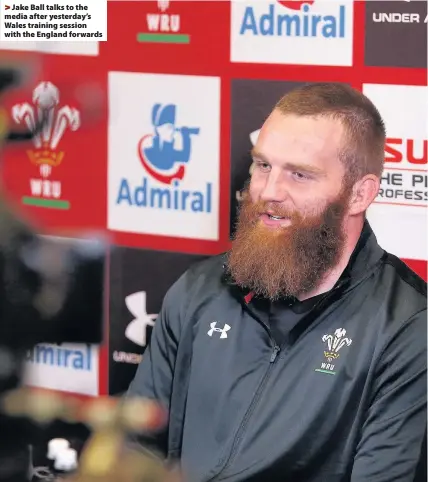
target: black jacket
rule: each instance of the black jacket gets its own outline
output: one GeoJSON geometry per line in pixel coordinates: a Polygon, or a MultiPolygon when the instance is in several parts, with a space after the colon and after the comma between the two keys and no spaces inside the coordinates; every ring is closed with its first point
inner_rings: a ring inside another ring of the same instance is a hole
{"type": "Polygon", "coordinates": [[[319,481],[384,482],[414,482],[424,470],[426,453],[422,452],[426,430],[427,309],[426,283],[397,258],[380,248],[367,221],[347,268],[334,288],[323,296],[290,328],[287,336],[278,343],[271,331],[270,312],[287,320],[288,301],[282,300],[272,308],[266,301],[248,297],[228,278],[223,256],[212,257],[190,268],[168,291],[147,349],[128,393],[158,400],[169,409],[170,419],[165,431],[146,435],[139,439],[140,444],[170,460],[179,458],[188,482],[228,481],[305,482],[319,481]]]}

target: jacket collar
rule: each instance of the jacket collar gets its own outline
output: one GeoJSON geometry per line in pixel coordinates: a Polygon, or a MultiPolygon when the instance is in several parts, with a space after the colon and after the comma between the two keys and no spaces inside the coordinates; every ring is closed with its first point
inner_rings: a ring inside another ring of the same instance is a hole
{"type": "Polygon", "coordinates": [[[362,232],[346,267],[336,284],[346,285],[348,289],[354,286],[371,274],[373,270],[379,263],[385,254],[385,252],[379,245],[375,235],[369,223],[366,218],[363,227],[362,232]]]}
{"type": "MultiPolygon", "coordinates": [[[[342,274],[331,291],[339,291],[344,292],[349,290],[369,276],[378,265],[386,254],[384,250],[379,245],[375,235],[367,219],[366,218],[358,241],[346,267],[342,274]]],[[[242,289],[235,284],[227,265],[227,252],[224,256],[222,281],[240,293],[240,295],[246,297],[250,295],[249,290],[242,289]]]]}

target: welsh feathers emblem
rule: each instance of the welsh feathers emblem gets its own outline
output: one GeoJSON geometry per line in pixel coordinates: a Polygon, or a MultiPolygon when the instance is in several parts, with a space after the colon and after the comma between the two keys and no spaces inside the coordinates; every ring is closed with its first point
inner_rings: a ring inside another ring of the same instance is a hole
{"type": "Polygon", "coordinates": [[[67,128],[74,132],[81,126],[80,115],[78,110],[69,106],[59,106],[60,96],[59,89],[50,82],[44,81],[37,85],[33,92],[33,105],[26,102],[14,105],[12,109],[12,117],[17,124],[25,124],[29,130],[34,131],[39,122],[45,119],[44,127],[33,139],[34,149],[26,151],[31,162],[39,166],[41,176],[46,178],[50,175],[52,167],[58,166],[62,161],[64,157],[64,152],[56,150],[67,128]]]}
{"type": "Polygon", "coordinates": [[[325,343],[327,343],[328,350],[324,351],[324,354],[328,361],[330,362],[339,357],[339,350],[344,346],[350,346],[352,342],[352,339],[345,337],[346,333],[346,330],[342,328],[335,329],[334,335],[323,335],[322,340],[325,343]]]}

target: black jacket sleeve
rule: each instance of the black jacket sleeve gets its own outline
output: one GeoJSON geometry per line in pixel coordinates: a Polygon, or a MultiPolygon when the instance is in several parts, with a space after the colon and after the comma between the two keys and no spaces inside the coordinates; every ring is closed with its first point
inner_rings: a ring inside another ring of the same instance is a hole
{"type": "Polygon", "coordinates": [[[407,321],[385,346],[379,360],[371,401],[362,431],[361,437],[354,460],[351,482],[413,482],[421,480],[422,474],[426,465],[426,453],[423,449],[426,437],[427,415],[426,409],[427,393],[427,311],[423,310],[407,321]]]}
{"type": "MultiPolygon", "coordinates": [[[[180,333],[180,307],[186,295],[182,287],[182,277],[169,289],[164,299],[163,304],[152,332],[151,339],[144,353],[143,358],[139,365],[135,376],[129,387],[126,397],[142,397],[157,401],[168,414],[172,390],[172,383],[180,333]]],[[[128,438],[128,446],[139,449],[164,459],[168,452],[168,425],[162,429],[155,432],[139,434],[128,438]]]]}

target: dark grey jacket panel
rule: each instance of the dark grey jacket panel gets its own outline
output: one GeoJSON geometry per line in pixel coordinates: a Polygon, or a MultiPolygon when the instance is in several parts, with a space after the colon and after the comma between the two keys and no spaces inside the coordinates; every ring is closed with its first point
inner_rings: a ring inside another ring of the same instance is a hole
{"type": "Polygon", "coordinates": [[[163,432],[146,434],[138,439],[138,443],[168,460],[179,459],[189,482],[228,481],[295,481],[408,482],[417,480],[417,467],[424,467],[422,446],[426,432],[427,305],[426,284],[401,261],[380,248],[367,222],[363,233],[346,270],[334,288],[291,330],[288,342],[278,346],[269,330],[269,312],[260,315],[255,297],[247,303],[245,299],[246,292],[238,288],[228,276],[224,256],[213,257],[192,267],[171,288],[166,296],[148,347],[127,395],[145,396],[160,401],[170,412],[169,424],[163,432]]]}

